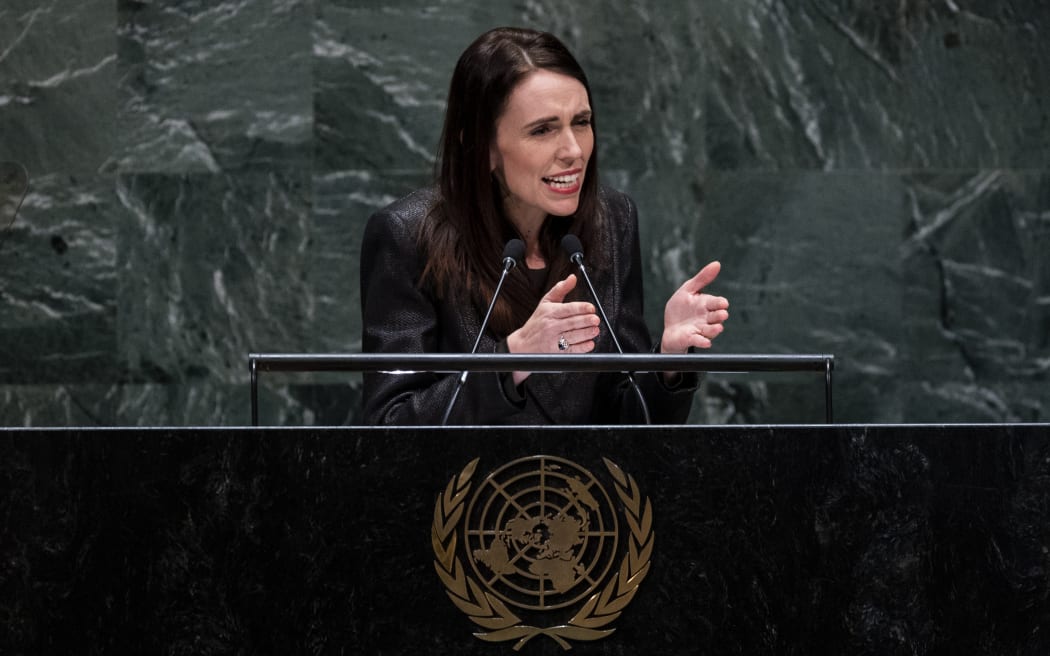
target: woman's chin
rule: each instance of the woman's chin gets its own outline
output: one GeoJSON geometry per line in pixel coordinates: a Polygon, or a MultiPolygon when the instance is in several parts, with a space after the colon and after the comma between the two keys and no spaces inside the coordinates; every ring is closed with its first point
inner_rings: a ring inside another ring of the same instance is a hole
{"type": "Polygon", "coordinates": [[[568,198],[555,202],[549,203],[545,209],[549,215],[565,217],[573,214],[577,211],[579,203],[578,195],[568,198]]]}

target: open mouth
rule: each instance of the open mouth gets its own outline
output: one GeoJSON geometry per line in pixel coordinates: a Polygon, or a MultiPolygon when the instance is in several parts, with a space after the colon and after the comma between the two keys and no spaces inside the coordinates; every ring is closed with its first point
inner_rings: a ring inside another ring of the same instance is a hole
{"type": "Polygon", "coordinates": [[[549,186],[556,191],[574,191],[579,187],[581,174],[579,172],[571,174],[547,177],[541,179],[549,186]]]}

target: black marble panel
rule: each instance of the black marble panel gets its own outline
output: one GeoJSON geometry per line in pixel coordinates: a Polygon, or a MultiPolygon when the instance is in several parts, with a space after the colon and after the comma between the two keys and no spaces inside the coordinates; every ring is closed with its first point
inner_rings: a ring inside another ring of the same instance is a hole
{"type": "Polygon", "coordinates": [[[118,0],[118,31],[121,104],[119,117],[122,127],[119,146],[108,165],[120,171],[182,173],[241,169],[296,170],[311,165],[312,105],[311,44],[312,4],[303,0],[249,0],[233,3],[218,3],[196,0],[174,3],[154,3],[118,0]]]}
{"type": "Polygon", "coordinates": [[[449,80],[459,53],[480,33],[496,25],[521,23],[520,13],[496,3],[453,1],[437,6],[426,3],[354,2],[343,0],[320,0],[317,4],[314,38],[315,171],[361,170],[427,173],[432,169],[439,138],[449,80]]]}
{"type": "Polygon", "coordinates": [[[391,174],[379,176],[367,170],[347,171],[314,175],[313,205],[311,209],[312,228],[306,277],[307,286],[316,291],[312,306],[311,332],[308,336],[316,352],[359,352],[361,317],[359,281],[361,242],[365,226],[370,215],[424,183],[422,176],[410,174],[399,176],[391,174]]]}
{"type": "Polygon", "coordinates": [[[929,420],[965,417],[978,421],[1036,421],[1045,415],[1050,396],[1050,269],[1046,255],[1050,249],[1050,178],[1039,172],[977,171],[967,172],[916,173],[905,178],[910,219],[901,251],[906,287],[904,298],[905,326],[903,358],[905,379],[910,385],[905,416],[921,416],[929,420]]]}
{"type": "MultiPolygon", "coordinates": [[[[838,359],[835,373],[836,419],[840,421],[900,421],[903,415],[896,389],[901,345],[901,280],[898,266],[904,192],[898,177],[869,173],[761,172],[720,172],[707,175],[703,219],[696,231],[697,247],[718,254],[724,267],[718,289],[731,300],[730,322],[717,347],[729,353],[832,353],[838,359]]],[[[765,380],[774,387],[751,393],[752,400],[764,395],[781,397],[776,406],[783,413],[796,405],[780,394],[798,383],[775,374],[765,380]]],[[[737,420],[753,424],[770,411],[746,406],[736,407],[737,420]]],[[[800,417],[773,415],[769,422],[793,421],[800,417]]],[[[822,409],[823,395],[807,394],[822,409]]],[[[823,414],[809,414],[808,422],[818,420],[823,414]]]]}
{"type": "MultiPolygon", "coordinates": [[[[614,489],[602,459],[609,458],[636,481],[638,494],[652,503],[654,544],[649,571],[608,637],[593,643],[572,638],[573,653],[596,654],[1040,654],[1050,645],[1050,425],[862,426],[685,429],[249,429],[0,430],[0,579],[4,589],[0,641],[5,653],[257,653],[510,654],[514,643],[486,644],[471,635],[481,629],[451,602],[436,569],[431,526],[444,515],[435,502],[460,473],[474,485],[510,460],[542,454],[570,459],[614,489]],[[474,474],[465,468],[479,457],[474,474]]],[[[540,634],[523,646],[522,654],[563,654],[554,640],[540,634]]]]}
{"type": "MultiPolygon", "coordinates": [[[[573,49],[592,81],[604,181],[631,194],[639,206],[648,324],[658,333],[665,297],[704,262],[720,258],[725,268],[713,290],[730,296],[733,316],[716,352],[827,351],[837,354],[836,416],[847,421],[1046,421],[1050,398],[1046,216],[1050,83],[1050,5],[1042,0],[914,0],[874,3],[857,0],[611,0],[488,2],[477,0],[271,0],[144,2],[133,0],[6,0],[0,4],[0,159],[26,163],[32,180],[23,214],[0,239],[0,405],[0,425],[242,423],[246,416],[243,361],[248,350],[353,351],[359,339],[357,259],[361,225],[376,207],[430,180],[450,71],[463,48],[482,31],[504,23],[552,30],[573,49]]],[[[812,422],[823,418],[821,380],[779,375],[747,378],[712,375],[695,405],[694,422],[812,422]]],[[[341,380],[283,379],[267,383],[267,423],[353,422],[357,378],[341,380]]]]}
{"type": "Polygon", "coordinates": [[[71,3],[63,0],[5,0],[0,10],[0,159],[12,159],[24,163],[33,178],[60,173],[90,174],[99,170],[115,146],[116,137],[115,111],[117,104],[114,81],[117,56],[113,38],[115,7],[113,0],[85,0],[71,3]]]}
{"type": "Polygon", "coordinates": [[[870,3],[862,0],[790,2],[718,0],[704,4],[704,41],[712,83],[708,90],[707,146],[712,169],[756,168],[811,169],[1045,167],[1050,159],[1049,141],[1032,137],[1050,130],[1050,86],[1044,73],[1050,61],[1044,38],[1050,26],[1050,6],[1039,0],[1019,0],[870,3]]]}
{"type": "Polygon", "coordinates": [[[305,279],[310,245],[309,178],[300,173],[289,174],[245,172],[236,174],[169,176],[155,173],[120,177],[118,193],[126,211],[118,266],[122,273],[120,292],[120,348],[128,379],[134,382],[174,382],[209,379],[220,383],[247,382],[247,352],[300,351],[309,348],[302,329],[314,319],[314,296],[305,279]]]}
{"type": "Polygon", "coordinates": [[[116,386],[92,384],[54,384],[20,385],[8,384],[0,387],[0,407],[3,411],[5,426],[37,427],[100,426],[129,425],[135,422],[120,421],[119,408],[119,395],[121,390],[116,386]]]}
{"type": "Polygon", "coordinates": [[[34,178],[16,220],[2,236],[0,248],[0,384],[92,382],[115,378],[117,302],[116,257],[117,230],[113,212],[120,204],[106,178],[96,175],[54,175],[34,178]]]}

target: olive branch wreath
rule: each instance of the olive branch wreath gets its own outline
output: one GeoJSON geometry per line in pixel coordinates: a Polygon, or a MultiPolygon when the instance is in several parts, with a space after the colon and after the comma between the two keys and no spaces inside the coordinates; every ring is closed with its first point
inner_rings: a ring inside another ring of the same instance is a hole
{"type": "Polygon", "coordinates": [[[435,556],[435,568],[452,602],[476,624],[489,631],[473,634],[479,639],[490,642],[518,641],[512,649],[518,652],[529,640],[541,634],[550,637],[566,650],[572,649],[568,640],[591,641],[606,637],[614,632],[616,628],[602,628],[619,617],[623,609],[633,598],[640,584],[648,574],[655,537],[653,530],[653,511],[649,499],[642,496],[634,479],[607,458],[602,459],[614,479],[617,493],[623,504],[630,533],[629,548],[617,572],[601,592],[595,592],[566,624],[543,628],[526,625],[494,594],[484,591],[472,577],[467,575],[457,552],[456,527],[462,519],[464,504],[471,487],[471,480],[480,459],[475,458],[458,475],[451,479],[435,505],[432,529],[432,545],[435,556]]]}

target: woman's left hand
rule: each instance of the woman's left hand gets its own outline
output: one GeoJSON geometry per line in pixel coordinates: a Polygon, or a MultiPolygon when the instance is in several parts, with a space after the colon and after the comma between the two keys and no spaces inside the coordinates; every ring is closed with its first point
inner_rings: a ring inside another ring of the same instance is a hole
{"type": "Polygon", "coordinates": [[[713,341],[724,329],[723,323],[727,320],[729,303],[726,298],[703,293],[702,290],[716,278],[720,271],[720,262],[714,261],[702,268],[694,277],[687,281],[670,297],[665,306],[663,335],[661,339],[661,353],[670,354],[686,353],[690,347],[709,348],[713,341]]]}

